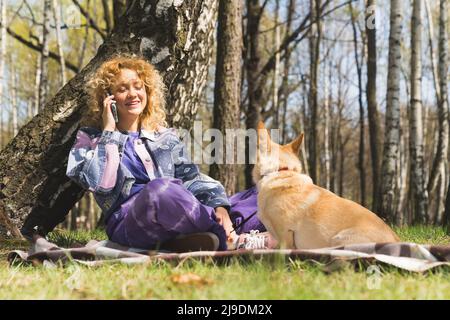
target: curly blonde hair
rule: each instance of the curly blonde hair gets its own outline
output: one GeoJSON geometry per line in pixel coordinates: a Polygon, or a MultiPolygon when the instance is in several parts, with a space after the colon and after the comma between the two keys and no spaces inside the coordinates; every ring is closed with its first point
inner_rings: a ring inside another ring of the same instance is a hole
{"type": "Polygon", "coordinates": [[[144,84],[147,95],[147,103],[143,111],[139,117],[139,122],[140,128],[146,129],[151,131],[158,130],[159,126],[167,127],[165,108],[165,95],[166,89],[161,76],[154,66],[141,57],[124,54],[120,54],[104,62],[98,69],[92,78],[87,84],[88,98],[88,111],[81,121],[81,126],[90,126],[102,129],[103,125],[102,121],[103,105],[103,101],[108,91],[111,87],[115,79],[120,73],[122,69],[129,69],[135,71],[144,84]]]}

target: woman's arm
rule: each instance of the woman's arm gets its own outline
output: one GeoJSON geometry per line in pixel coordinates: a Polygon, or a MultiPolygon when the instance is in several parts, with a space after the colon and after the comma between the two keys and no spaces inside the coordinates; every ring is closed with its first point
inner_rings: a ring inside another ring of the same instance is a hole
{"type": "Polygon", "coordinates": [[[216,217],[216,221],[224,227],[228,240],[230,240],[236,234],[232,235],[231,233],[233,230],[233,225],[229,215],[227,209],[223,207],[216,207],[215,210],[216,217]]]}
{"type": "Polygon", "coordinates": [[[105,193],[109,192],[114,188],[116,181],[118,168],[120,163],[119,146],[126,142],[126,136],[118,131],[103,131],[100,137],[93,138],[82,128],[77,133],[75,144],[71,149],[69,155],[66,175],[74,181],[84,188],[93,192],[105,193]]]}

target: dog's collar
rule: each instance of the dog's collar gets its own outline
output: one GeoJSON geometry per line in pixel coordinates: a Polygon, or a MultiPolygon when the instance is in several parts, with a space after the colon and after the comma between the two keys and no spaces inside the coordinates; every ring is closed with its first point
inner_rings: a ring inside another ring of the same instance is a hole
{"type": "Polygon", "coordinates": [[[287,167],[280,167],[277,171],[273,171],[266,174],[260,175],[263,177],[265,177],[271,174],[282,171],[287,171],[291,170],[287,167]]]}

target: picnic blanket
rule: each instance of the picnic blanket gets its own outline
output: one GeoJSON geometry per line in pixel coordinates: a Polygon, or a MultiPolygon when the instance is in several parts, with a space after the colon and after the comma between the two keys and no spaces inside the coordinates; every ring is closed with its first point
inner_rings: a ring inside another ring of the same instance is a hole
{"type": "Polygon", "coordinates": [[[332,271],[334,266],[344,261],[361,266],[367,266],[375,264],[387,264],[397,268],[414,272],[422,272],[439,267],[450,267],[450,245],[424,245],[404,242],[396,243],[367,243],[317,249],[297,249],[293,250],[281,249],[214,251],[201,251],[181,253],[175,253],[156,251],[151,251],[123,246],[108,240],[99,241],[92,240],[82,247],[70,248],[62,248],[42,238],[32,245],[29,251],[17,250],[11,251],[8,255],[9,265],[26,264],[42,264],[47,267],[63,266],[69,263],[77,263],[89,266],[97,266],[116,263],[133,264],[146,264],[158,261],[165,261],[177,264],[190,259],[200,260],[204,261],[209,259],[219,264],[225,264],[236,258],[246,261],[251,261],[257,259],[272,259],[282,257],[289,261],[313,261],[332,271]]]}

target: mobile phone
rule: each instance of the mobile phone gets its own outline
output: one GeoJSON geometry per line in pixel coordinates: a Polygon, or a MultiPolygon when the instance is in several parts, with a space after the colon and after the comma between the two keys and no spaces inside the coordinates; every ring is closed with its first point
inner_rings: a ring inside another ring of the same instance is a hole
{"type": "MultiPolygon", "coordinates": [[[[111,109],[115,122],[117,123],[119,122],[118,118],[117,107],[115,102],[112,102],[111,105],[111,109]]],[[[111,95],[111,93],[112,92],[108,91],[108,94],[111,95]]]]}

